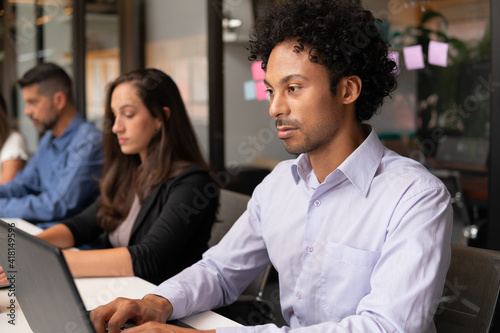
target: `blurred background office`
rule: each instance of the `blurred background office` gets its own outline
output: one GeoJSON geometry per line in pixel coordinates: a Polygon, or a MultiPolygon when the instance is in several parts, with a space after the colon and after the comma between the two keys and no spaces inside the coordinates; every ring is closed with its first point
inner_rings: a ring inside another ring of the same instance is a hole
{"type": "MultiPolygon", "coordinates": [[[[254,187],[278,161],[294,157],[287,153],[276,135],[273,121],[268,115],[268,102],[262,87],[262,73],[257,65],[248,61],[248,32],[263,6],[272,0],[1,0],[0,5],[0,90],[6,98],[10,122],[26,137],[30,152],[36,151],[39,137],[22,111],[24,106],[16,80],[28,69],[41,62],[54,62],[66,68],[74,79],[77,108],[83,116],[101,127],[106,84],[125,71],[141,67],[156,67],[170,74],[179,86],[204,154],[218,173],[219,181],[228,188],[250,195],[254,187]]],[[[387,146],[424,164],[447,184],[453,196],[456,216],[453,242],[500,250],[499,196],[500,166],[500,123],[497,111],[500,107],[500,23],[490,19],[500,16],[500,2],[492,0],[359,0],[380,19],[379,29],[392,45],[390,56],[398,61],[400,75],[398,88],[371,123],[387,146]]],[[[370,32],[360,32],[360,38],[351,47],[361,46],[370,32]]]]}

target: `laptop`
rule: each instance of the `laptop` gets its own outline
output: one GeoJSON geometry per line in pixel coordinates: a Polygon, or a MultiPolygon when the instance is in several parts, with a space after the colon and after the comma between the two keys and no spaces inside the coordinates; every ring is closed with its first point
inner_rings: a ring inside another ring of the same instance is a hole
{"type": "MultiPolygon", "coordinates": [[[[0,262],[7,276],[11,278],[10,288],[15,290],[15,297],[32,331],[38,333],[70,332],[77,331],[83,333],[96,333],[67,265],[61,250],[23,231],[0,219],[0,262]]],[[[191,327],[179,321],[173,321],[168,323],[184,327],[191,327]]]]}

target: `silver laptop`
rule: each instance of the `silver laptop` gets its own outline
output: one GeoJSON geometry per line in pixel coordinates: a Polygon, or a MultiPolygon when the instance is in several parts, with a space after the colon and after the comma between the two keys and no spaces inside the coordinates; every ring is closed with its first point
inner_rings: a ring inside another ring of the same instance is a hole
{"type": "MultiPolygon", "coordinates": [[[[95,333],[86,309],[62,254],[61,250],[27,233],[0,219],[0,262],[7,276],[11,281],[10,288],[14,289],[16,300],[20,306],[32,331],[38,333],[70,332],[95,333]]],[[[183,327],[190,327],[179,321],[168,322],[183,327]]]]}

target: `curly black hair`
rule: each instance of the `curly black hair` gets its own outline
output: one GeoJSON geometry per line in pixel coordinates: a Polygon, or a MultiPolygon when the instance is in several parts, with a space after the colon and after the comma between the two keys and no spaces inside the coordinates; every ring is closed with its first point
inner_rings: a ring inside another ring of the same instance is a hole
{"type": "Polygon", "coordinates": [[[263,61],[262,68],[267,71],[267,63],[272,49],[278,44],[290,38],[297,39],[296,53],[303,50],[305,45],[309,48],[309,57],[311,62],[320,63],[326,67],[330,74],[330,89],[334,95],[336,87],[341,78],[353,75],[360,77],[362,81],[362,88],[361,93],[356,103],[356,114],[358,121],[369,120],[383,103],[384,98],[396,89],[396,78],[394,72],[397,64],[388,58],[388,49],[389,45],[380,35],[376,24],[376,20],[370,12],[363,9],[356,0],[284,0],[267,8],[255,24],[250,35],[250,53],[249,60],[254,61],[258,59],[263,61]]]}

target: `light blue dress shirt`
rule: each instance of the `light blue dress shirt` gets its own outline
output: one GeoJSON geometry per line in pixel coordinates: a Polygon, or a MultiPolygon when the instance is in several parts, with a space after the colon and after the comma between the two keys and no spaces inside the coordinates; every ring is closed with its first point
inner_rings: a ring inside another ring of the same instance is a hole
{"type": "Polygon", "coordinates": [[[400,156],[384,147],[372,130],[366,140],[334,171],[320,185],[311,167],[307,154],[301,155],[297,160],[281,162],[266,179],[256,188],[245,212],[218,245],[208,250],[201,261],[159,286],[154,293],[170,300],[173,305],[173,319],[225,305],[235,300],[249,282],[267,265],[273,264],[279,274],[280,300],[283,315],[290,327],[278,328],[273,325],[238,328],[219,328],[217,332],[379,332],[429,333],[435,331],[433,316],[440,298],[449,264],[452,215],[450,196],[444,185],[417,162],[400,156]]]}
{"type": "Polygon", "coordinates": [[[25,168],[19,172],[12,181],[0,187],[0,217],[16,217],[32,221],[58,221],[74,215],[82,210],[95,200],[98,188],[98,179],[101,175],[104,160],[102,144],[102,133],[93,125],[83,120],[81,116],[76,115],[66,130],[61,136],[54,138],[51,131],[47,132],[40,141],[38,150],[28,162],[25,168]]]}

